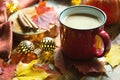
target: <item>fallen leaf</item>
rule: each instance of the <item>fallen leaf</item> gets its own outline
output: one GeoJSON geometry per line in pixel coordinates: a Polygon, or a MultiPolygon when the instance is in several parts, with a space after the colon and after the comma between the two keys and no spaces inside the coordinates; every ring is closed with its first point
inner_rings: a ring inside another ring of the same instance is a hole
{"type": "Polygon", "coordinates": [[[105,57],[106,59],[107,64],[108,63],[113,67],[114,67],[120,64],[120,45],[119,44],[115,44],[111,46],[111,50],[109,52],[105,57]]]}
{"type": "Polygon", "coordinates": [[[33,65],[37,63],[38,60],[35,60],[31,61],[31,62],[27,64],[28,63],[24,63],[20,62],[17,66],[16,70],[16,74],[14,78],[12,79],[15,80],[44,80],[45,79],[50,75],[42,69],[40,70],[35,69],[33,66],[33,65]]]}
{"type": "Polygon", "coordinates": [[[65,62],[64,61],[64,57],[63,56],[60,48],[56,48],[55,51],[54,59],[55,65],[59,70],[62,74],[66,72],[65,62]]]}
{"type": "Polygon", "coordinates": [[[38,29],[42,29],[49,30],[50,26],[53,25],[59,26],[59,22],[57,17],[57,13],[54,9],[53,7],[49,7],[46,5],[46,1],[42,1],[44,2],[39,2],[39,5],[35,7],[35,8],[37,15],[33,15],[32,17],[32,21],[40,28],[38,29]]]}
{"type": "Polygon", "coordinates": [[[96,59],[94,60],[83,62],[74,63],[74,66],[78,71],[83,73],[84,74],[95,73],[102,74],[100,73],[105,73],[105,70],[103,62],[96,59]]]}
{"type": "Polygon", "coordinates": [[[53,7],[47,7],[46,2],[47,1],[41,1],[43,2],[39,2],[38,6],[35,6],[36,12],[38,15],[43,14],[52,10],[54,10],[53,7]]]}
{"type": "Polygon", "coordinates": [[[14,76],[14,72],[16,68],[16,65],[12,65],[5,62],[1,59],[0,60],[0,80],[12,80],[12,79],[14,76]]]}
{"type": "Polygon", "coordinates": [[[80,5],[81,4],[81,0],[71,0],[72,5],[80,5]]]}

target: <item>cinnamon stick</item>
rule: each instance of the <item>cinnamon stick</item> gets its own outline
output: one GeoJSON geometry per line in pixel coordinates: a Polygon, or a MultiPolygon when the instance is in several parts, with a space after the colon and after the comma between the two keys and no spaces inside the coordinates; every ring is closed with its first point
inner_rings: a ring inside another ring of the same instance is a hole
{"type": "Polygon", "coordinates": [[[22,14],[18,14],[18,21],[22,27],[25,31],[30,31],[32,28],[32,26],[27,23],[25,19],[25,17],[24,19],[22,14]]]}
{"type": "Polygon", "coordinates": [[[38,30],[38,26],[28,17],[24,12],[23,14],[28,24],[29,23],[31,26],[32,24],[32,27],[35,31],[38,30]]]}
{"type": "Polygon", "coordinates": [[[30,30],[37,31],[38,29],[38,27],[26,14],[22,13],[20,14],[18,14],[18,20],[22,27],[27,31],[32,31],[30,30]]]}

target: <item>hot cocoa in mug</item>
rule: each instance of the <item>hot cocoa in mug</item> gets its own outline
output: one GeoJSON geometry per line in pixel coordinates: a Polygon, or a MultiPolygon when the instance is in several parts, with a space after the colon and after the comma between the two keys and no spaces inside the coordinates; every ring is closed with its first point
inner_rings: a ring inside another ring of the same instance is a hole
{"type": "Polygon", "coordinates": [[[111,45],[111,43],[110,38],[108,34],[104,29],[104,25],[106,21],[106,15],[103,11],[98,8],[91,6],[85,5],[82,5],[78,6],[72,6],[67,8],[61,12],[59,16],[59,20],[61,24],[60,28],[60,32],[61,48],[62,53],[66,56],[72,59],[81,60],[87,60],[95,58],[104,56],[110,49],[111,45]]]}

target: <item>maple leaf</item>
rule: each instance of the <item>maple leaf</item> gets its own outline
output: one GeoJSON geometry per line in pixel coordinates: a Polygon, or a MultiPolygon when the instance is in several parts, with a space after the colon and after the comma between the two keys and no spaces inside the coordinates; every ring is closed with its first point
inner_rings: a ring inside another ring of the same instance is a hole
{"type": "Polygon", "coordinates": [[[14,72],[16,68],[16,65],[12,65],[4,62],[1,58],[0,61],[0,80],[12,80],[12,79],[14,76],[14,72]]]}
{"type": "Polygon", "coordinates": [[[20,62],[17,66],[16,70],[16,74],[14,78],[12,79],[15,80],[42,80],[46,79],[49,75],[49,74],[45,72],[45,71],[41,69],[42,70],[38,70],[34,68],[33,69],[33,65],[37,63],[38,60],[35,60],[31,61],[31,62],[27,64],[28,63],[24,63],[20,62]]]}
{"type": "Polygon", "coordinates": [[[103,62],[96,59],[94,60],[83,62],[73,63],[73,65],[78,71],[83,73],[83,74],[96,73],[105,73],[105,70],[103,62]]]}
{"type": "Polygon", "coordinates": [[[109,52],[105,57],[106,59],[107,64],[108,63],[113,67],[114,67],[120,64],[120,45],[119,44],[115,44],[111,46],[111,50],[109,52]]]}
{"type": "Polygon", "coordinates": [[[71,3],[74,5],[79,5],[81,2],[81,0],[71,0],[71,3]]]}
{"type": "Polygon", "coordinates": [[[47,7],[46,5],[46,1],[41,1],[43,2],[39,2],[38,6],[35,7],[36,12],[38,15],[43,14],[49,11],[54,10],[54,8],[52,7],[47,7]]]}
{"type": "Polygon", "coordinates": [[[55,25],[59,25],[57,17],[57,15],[54,15],[57,13],[54,11],[49,11],[49,12],[36,16],[38,17],[33,18],[33,22],[38,25],[36,26],[39,26],[39,29],[47,29],[45,30],[49,29],[51,24],[55,25]]]}
{"type": "Polygon", "coordinates": [[[46,3],[44,0],[43,2],[39,2],[39,5],[35,7],[35,8],[37,15],[33,15],[32,17],[32,21],[40,28],[38,29],[44,29],[49,31],[50,26],[53,25],[59,26],[59,22],[57,17],[57,13],[54,9],[53,7],[48,7],[47,8],[46,3]]]}

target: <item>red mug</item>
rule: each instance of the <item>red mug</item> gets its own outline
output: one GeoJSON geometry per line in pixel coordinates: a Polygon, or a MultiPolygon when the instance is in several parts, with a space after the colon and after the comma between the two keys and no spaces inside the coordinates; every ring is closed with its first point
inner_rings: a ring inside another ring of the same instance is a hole
{"type": "Polygon", "coordinates": [[[62,53],[66,56],[72,59],[81,60],[87,60],[95,58],[102,57],[110,50],[111,46],[111,42],[110,38],[108,34],[104,29],[104,25],[106,21],[106,15],[103,11],[98,8],[91,6],[85,5],[82,5],[78,6],[72,6],[67,8],[60,13],[59,17],[60,25],[61,23],[60,29],[60,33],[61,49],[62,53]]]}

